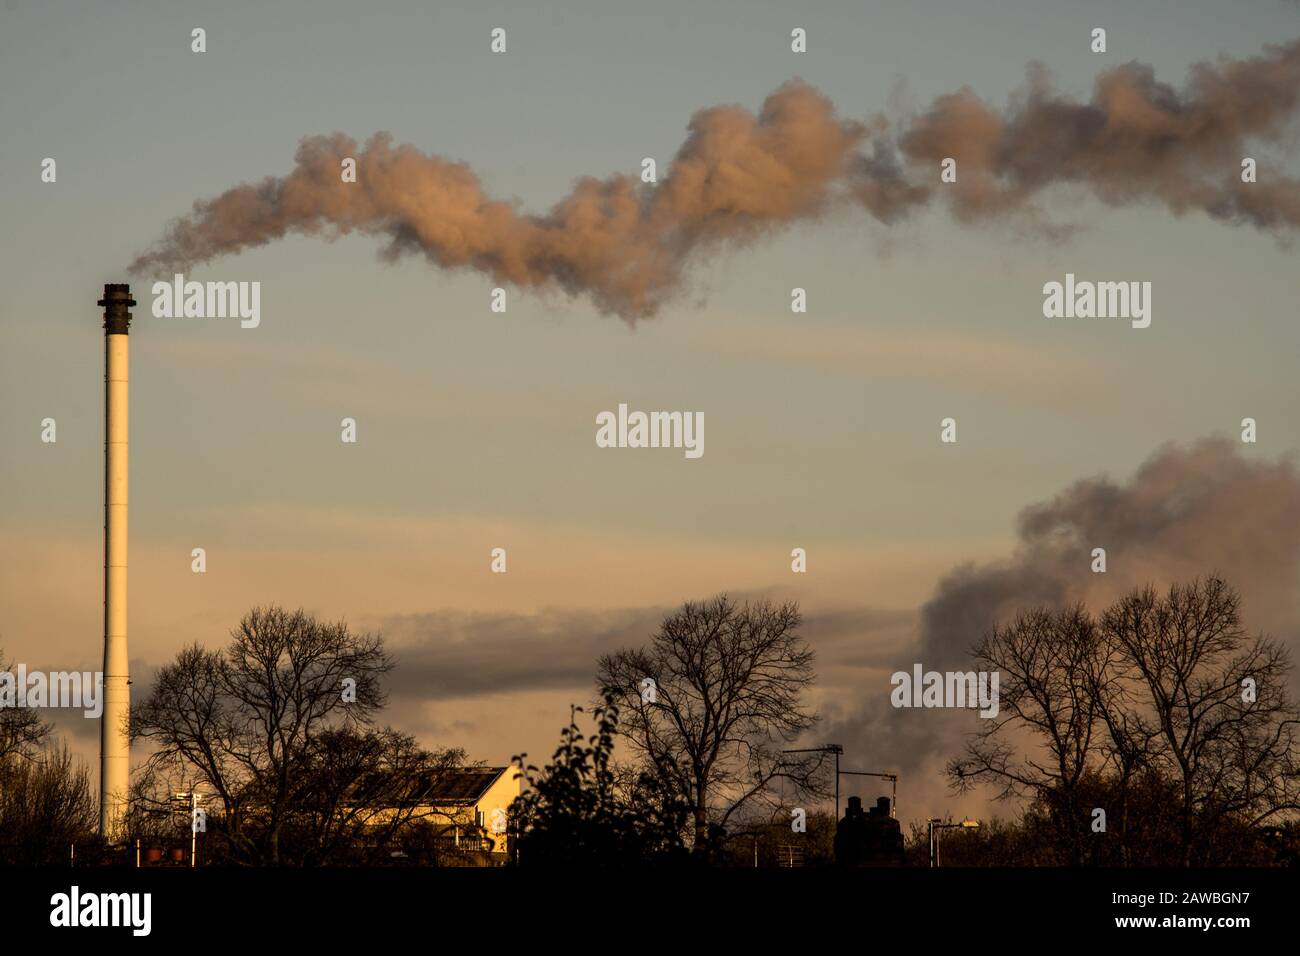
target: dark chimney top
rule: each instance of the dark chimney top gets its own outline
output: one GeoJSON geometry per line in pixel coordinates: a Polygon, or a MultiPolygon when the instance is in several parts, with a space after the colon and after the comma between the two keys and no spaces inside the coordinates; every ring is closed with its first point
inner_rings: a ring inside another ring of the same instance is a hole
{"type": "Polygon", "coordinates": [[[131,315],[129,309],[137,304],[131,295],[129,285],[125,283],[105,283],[103,298],[96,303],[104,308],[104,327],[106,335],[121,334],[128,334],[131,315]]]}

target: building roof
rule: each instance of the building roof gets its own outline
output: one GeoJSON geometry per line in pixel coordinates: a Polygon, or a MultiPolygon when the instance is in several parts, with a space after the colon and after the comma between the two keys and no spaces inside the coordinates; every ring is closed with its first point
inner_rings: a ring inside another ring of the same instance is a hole
{"type": "Polygon", "coordinates": [[[449,770],[438,775],[438,779],[433,782],[424,799],[435,804],[475,804],[509,767],[475,767],[449,770]]]}

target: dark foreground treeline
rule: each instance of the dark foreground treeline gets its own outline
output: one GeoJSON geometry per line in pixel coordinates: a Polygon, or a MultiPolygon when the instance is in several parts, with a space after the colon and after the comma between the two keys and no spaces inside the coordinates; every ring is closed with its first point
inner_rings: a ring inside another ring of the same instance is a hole
{"type": "MultiPolygon", "coordinates": [[[[979,829],[954,828],[937,831],[940,867],[1028,867],[1072,865],[1073,845],[1061,843],[1055,827],[1041,808],[1032,808],[1019,817],[983,820],[979,829]]],[[[745,867],[835,866],[834,845],[835,826],[829,812],[809,815],[807,834],[797,835],[784,823],[751,826],[728,836],[719,860],[722,865],[745,867]]],[[[1181,843],[1177,825],[1177,803],[1167,799],[1162,804],[1144,807],[1143,826],[1130,831],[1128,853],[1122,852],[1118,833],[1097,834],[1082,865],[1102,867],[1136,866],[1149,867],[1181,867],[1181,843]]],[[[1300,866],[1300,827],[1294,821],[1279,825],[1231,827],[1220,834],[1204,865],[1253,867],[1300,866]]],[[[902,866],[929,867],[929,832],[925,821],[913,821],[904,827],[905,851],[902,866]]]]}
{"type": "MultiPolygon", "coordinates": [[[[1056,825],[1043,807],[1035,806],[1018,819],[984,821],[978,830],[951,829],[940,832],[939,862],[941,866],[1008,867],[1037,866],[1178,867],[1184,865],[1177,794],[1167,786],[1144,793],[1137,802],[1141,808],[1126,836],[1113,832],[1093,834],[1078,865],[1073,841],[1062,842],[1056,825]]],[[[1198,853],[1199,866],[1215,867],[1300,866],[1300,826],[1293,820],[1275,824],[1252,826],[1240,820],[1221,820],[1216,832],[1208,836],[1198,853]]],[[[928,836],[924,823],[912,823],[908,844],[909,863],[928,866],[928,836]]],[[[1091,792],[1101,801],[1114,796],[1114,789],[1101,786],[1091,792]]]]}
{"type": "MultiPolygon", "coordinates": [[[[550,761],[539,767],[516,758],[527,789],[492,835],[430,806],[444,776],[464,767],[465,754],[456,748],[430,749],[377,721],[385,702],[381,679],[394,666],[380,638],[275,607],[250,611],[220,651],[191,646],[160,670],[151,692],[132,709],[131,737],[147,758],[135,769],[126,837],[111,849],[96,840],[97,806],[90,778],[31,710],[0,710],[0,863],[67,866],[75,844],[77,863],[133,864],[136,847],[187,863],[191,836],[188,792],[204,793],[204,830],[196,840],[201,865],[281,866],[514,864],[522,867],[643,865],[812,866],[835,864],[835,825],[825,810],[834,791],[833,763],[808,742],[818,719],[802,702],[814,675],[796,604],[736,603],[724,595],[671,613],[645,646],[608,655],[597,662],[597,702],[576,709],[550,761]],[[805,829],[791,826],[799,808],[807,808],[805,829]]],[[[1290,656],[1276,641],[1244,632],[1236,591],[1214,577],[1160,593],[1137,590],[1095,616],[1082,607],[1031,610],[989,632],[973,650],[973,668],[1001,674],[999,716],[983,721],[947,770],[955,791],[989,785],[1010,811],[978,828],[938,828],[939,862],[946,866],[1150,866],[1293,865],[1297,858],[1300,793],[1300,716],[1287,694],[1290,656]]],[[[915,820],[907,828],[903,864],[929,865],[929,825],[915,820]]]]}
{"type": "MultiPolygon", "coordinates": [[[[937,828],[938,865],[1007,867],[1052,866],[1187,866],[1189,833],[1194,866],[1300,866],[1300,824],[1292,813],[1275,814],[1268,822],[1257,819],[1260,807],[1226,807],[1212,796],[1195,806],[1190,827],[1184,824],[1185,786],[1178,780],[1164,777],[1154,761],[1121,783],[1113,774],[1092,770],[1072,782],[1072,800],[1090,809],[1081,822],[1062,820],[1059,794],[1036,796],[1018,816],[982,822],[979,828],[937,828]],[[1121,816],[1102,827],[1097,809],[1121,807],[1121,816]]],[[[586,742],[576,725],[569,727],[553,762],[538,779],[538,786],[517,804],[524,833],[519,844],[535,863],[622,865],[632,861],[666,864],[694,862],[747,867],[835,866],[835,823],[828,813],[809,813],[805,832],[793,832],[786,813],[778,812],[771,822],[755,821],[712,832],[706,845],[688,844],[687,807],[653,788],[653,775],[644,775],[632,789],[620,789],[618,775],[608,770],[617,715],[598,708],[598,732],[586,742]]],[[[930,866],[930,831],[925,821],[912,821],[906,832],[902,865],[930,866]]]]}
{"type": "MultiPolygon", "coordinates": [[[[568,768],[558,774],[577,784],[563,796],[555,779],[549,806],[533,810],[536,826],[520,841],[511,840],[512,862],[612,865],[691,865],[695,863],[739,867],[834,867],[834,822],[829,813],[809,813],[806,833],[795,834],[786,822],[751,823],[724,834],[705,856],[693,855],[682,834],[657,815],[635,811],[633,803],[620,807],[602,809],[595,787],[568,768]]],[[[0,772],[0,866],[67,866],[74,852],[76,865],[134,865],[134,838],[126,848],[107,848],[97,836],[97,801],[84,767],[77,764],[62,748],[29,760],[5,760],[0,772]]],[[[1063,843],[1048,811],[1033,805],[1019,818],[984,821],[978,830],[954,829],[939,832],[941,866],[1068,866],[1075,850],[1071,840],[1063,843]]],[[[382,839],[362,840],[325,850],[311,828],[289,827],[283,837],[285,863],[309,859],[320,865],[470,865],[487,863],[491,856],[448,843],[438,822],[412,821],[382,839]]],[[[1182,862],[1177,794],[1148,778],[1139,789],[1124,848],[1118,832],[1093,833],[1084,866],[1176,866],[1182,862]]],[[[1300,866],[1300,827],[1293,822],[1263,826],[1228,822],[1213,837],[1205,855],[1206,865],[1243,866],[1300,866]]],[[[183,814],[140,830],[143,863],[148,866],[152,848],[167,862],[172,852],[188,853],[190,835],[183,814]]],[[[198,838],[201,865],[238,865],[243,861],[230,845],[219,818],[198,838]]],[[[925,822],[913,821],[906,829],[906,866],[929,866],[929,836],[925,822]]],[[[1090,781],[1088,791],[1099,805],[1112,801],[1116,794],[1101,781],[1090,781]]]]}
{"type": "MultiPolygon", "coordinates": [[[[972,650],[972,670],[1000,673],[999,715],[983,720],[947,771],[955,792],[990,786],[1012,812],[976,828],[937,828],[940,865],[1033,866],[1209,866],[1292,865],[1300,842],[1300,715],[1287,690],[1292,665],[1287,649],[1267,636],[1246,633],[1236,590],[1214,577],[1160,591],[1137,589],[1095,615],[1082,606],[1033,609],[990,631],[972,650]]],[[[797,706],[809,663],[802,646],[762,639],[734,640],[728,634],[790,633],[799,620],[788,608],[731,614],[724,605],[689,606],[668,621],[648,652],[623,653],[600,662],[605,705],[596,712],[596,731],[588,742],[574,724],[531,795],[520,804],[524,848],[533,843],[533,859],[562,862],[691,857],[741,865],[833,863],[834,829],[827,818],[809,815],[807,833],[792,831],[791,808],[824,806],[833,777],[824,763],[781,758],[773,752],[813,725],[797,706]],[[786,722],[752,722],[742,731],[713,730],[778,698],[786,722]],[[620,772],[613,769],[613,740],[625,740],[636,759],[620,772]],[[653,676],[659,699],[648,703],[635,690],[638,676],[653,676]],[[737,750],[746,756],[721,774],[715,764],[737,750]],[[752,698],[734,688],[747,682],[758,691],[752,698]]],[[[911,864],[929,865],[931,828],[922,820],[910,825],[904,858],[911,864]]]]}
{"type": "Polygon", "coordinates": [[[383,732],[332,731],[289,773],[295,787],[278,814],[265,798],[248,787],[229,808],[219,800],[209,806],[202,832],[195,834],[188,801],[178,796],[156,770],[145,767],[134,786],[124,839],[111,846],[99,837],[98,797],[88,767],[50,736],[50,727],[24,711],[0,710],[0,866],[189,865],[192,845],[201,865],[480,865],[487,860],[480,829],[462,826],[453,838],[446,819],[417,805],[419,790],[436,783],[437,775],[460,763],[458,752],[427,752],[413,747],[409,739],[383,732]],[[411,761],[399,767],[402,756],[411,761]]]}

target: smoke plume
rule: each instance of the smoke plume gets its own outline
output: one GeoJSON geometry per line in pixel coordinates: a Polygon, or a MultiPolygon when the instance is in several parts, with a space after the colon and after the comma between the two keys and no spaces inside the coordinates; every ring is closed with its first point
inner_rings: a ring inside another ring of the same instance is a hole
{"type": "Polygon", "coordinates": [[[794,222],[853,205],[888,225],[943,196],[959,222],[1012,221],[1049,235],[1065,235],[1070,227],[1051,224],[1037,202],[1047,188],[1061,184],[1082,185],[1104,204],[1157,203],[1176,215],[1196,210],[1222,221],[1282,234],[1300,224],[1300,182],[1260,164],[1257,183],[1240,181],[1248,141],[1280,142],[1300,98],[1300,40],[1246,59],[1197,64],[1182,91],[1156,80],[1151,68],[1134,62],[1103,72],[1086,104],[1052,92],[1041,67],[1031,66],[1026,84],[1001,111],[966,89],[937,98],[923,113],[891,125],[880,115],[865,123],[839,118],[827,97],[796,79],[769,95],[757,115],[732,105],[701,110],[690,121],[687,137],[660,183],[649,186],[633,175],[581,179],[545,216],[522,213],[517,203],[488,197],[468,165],[421,152],[378,133],[362,146],[341,133],[304,139],[290,174],[234,187],[171,223],[160,242],[129,266],[136,275],[166,275],[294,233],[332,238],[355,231],[383,238],[385,259],[420,253],[440,268],[473,268],[498,282],[589,297],[597,308],[631,322],[653,314],[681,288],[688,265],[712,248],[743,244],[794,222]],[[948,157],[957,160],[957,182],[940,184],[940,164],[948,157]],[[342,182],[341,163],[348,156],[357,160],[357,182],[342,182]]]}
{"type": "Polygon", "coordinates": [[[1060,606],[1080,600],[1096,609],[1135,587],[1151,583],[1162,586],[1215,572],[1240,590],[1247,624],[1300,646],[1300,504],[1300,474],[1291,460],[1247,460],[1228,439],[1207,439],[1190,446],[1168,445],[1151,457],[1125,485],[1104,477],[1081,480],[1048,502],[1027,507],[1020,515],[1018,554],[1002,564],[959,567],[941,582],[922,612],[922,632],[918,659],[943,670],[969,660],[968,649],[993,625],[1032,605],[1060,606]],[[1091,573],[1091,550],[1106,548],[1107,573],[1091,573]]]}
{"type": "MultiPolygon", "coordinates": [[[[1159,588],[1216,572],[1241,592],[1244,625],[1271,634],[1300,655],[1300,475],[1293,460],[1246,459],[1239,444],[1225,439],[1206,439],[1189,446],[1169,445],[1156,452],[1123,484],[1103,476],[1079,481],[1049,501],[1027,507],[1019,517],[1017,552],[1005,560],[982,565],[961,565],[941,580],[920,614],[920,633],[915,646],[887,667],[908,672],[917,661],[927,670],[969,670],[971,647],[995,624],[1008,622],[1017,612],[1038,606],[1060,607],[1080,600],[1095,611],[1132,589],[1150,583],[1159,588]],[[1091,572],[1091,550],[1106,548],[1107,573],[1091,572]]],[[[913,798],[925,791],[936,806],[942,802],[944,761],[958,753],[964,737],[980,722],[968,712],[894,709],[889,702],[888,674],[883,672],[858,709],[833,721],[823,734],[883,766],[898,767],[911,782],[913,798]]]]}

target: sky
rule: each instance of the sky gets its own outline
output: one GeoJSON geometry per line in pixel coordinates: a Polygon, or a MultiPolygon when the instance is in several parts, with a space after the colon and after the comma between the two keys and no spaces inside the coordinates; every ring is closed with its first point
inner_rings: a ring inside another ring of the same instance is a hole
{"type": "MultiPolygon", "coordinates": [[[[1008,222],[964,223],[936,204],[892,225],[842,206],[691,258],[678,295],[635,324],[601,312],[590,296],[507,285],[507,312],[490,311],[492,276],[409,257],[384,262],[374,236],[294,236],[193,267],[191,279],[261,282],[261,322],[152,317],[148,281],[125,270],[199,199],[291,170],[302,137],[342,133],[362,143],[378,130],[422,151],[470,164],[488,194],[542,215],[584,176],[639,175],[644,156],[667,168],[697,110],[731,103],[750,111],[796,76],[822,92],[845,119],[904,118],[964,86],[1000,109],[1039,62],[1060,94],[1087,100],[1097,73],[1137,59],[1178,88],[1195,62],[1251,57],[1300,35],[1296,3],[1066,2],[811,4],[697,1],[570,3],[44,3],[4,0],[0,4],[0,502],[0,649],[32,669],[98,669],[102,650],[103,348],[99,296],[104,282],[131,281],[139,303],[132,329],[130,651],[136,690],[185,643],[219,646],[249,607],[274,602],[384,633],[398,658],[387,719],[430,745],[459,746],[488,763],[549,755],[573,703],[588,700],[599,654],[643,642],[673,607],[717,593],[800,601],[818,663],[813,702],[826,718],[809,743],[840,737],[858,769],[905,768],[898,795],[904,819],[991,812],[981,796],[948,796],[939,771],[956,730],[882,711],[892,671],[943,658],[978,639],[981,615],[947,615],[956,573],[1028,582],[1012,602],[1044,593],[1102,599],[1133,584],[1217,570],[1243,586],[1249,623],[1296,643],[1299,525],[1293,455],[1300,446],[1296,252],[1286,236],[1143,200],[1110,204],[1067,184],[1039,197],[1054,221],[1077,227],[1067,238],[1045,239],[1008,222]],[[1044,319],[1042,286],[1065,276],[1152,283],[1153,322],[1044,319]],[[596,447],[595,415],[618,407],[704,413],[706,454],[596,447]],[[1085,539],[1070,545],[1021,521],[1038,504],[1085,539]],[[1072,555],[1109,544],[1113,563],[1103,583],[1072,555]],[[942,418],[958,420],[958,442],[939,442],[942,418]],[[508,573],[489,572],[494,547],[507,549],[508,573]],[[1238,441],[1245,416],[1259,423],[1255,445],[1238,441]],[[790,572],[793,547],[807,549],[808,573],[790,572]],[[507,53],[489,52],[492,28],[507,30],[507,53]],[[790,52],[792,28],[807,29],[808,52],[790,52]],[[358,442],[340,442],[342,418],[356,418],[358,442]],[[793,287],[807,289],[808,312],[791,313],[793,287]],[[1107,28],[1108,52],[1088,48],[1095,26],[1107,28]],[[207,30],[207,53],[190,51],[192,28],[207,30]],[[190,572],[194,547],[206,549],[207,573],[190,572]],[[57,182],[41,182],[43,158],[57,159],[57,182]],[[57,443],[40,441],[44,418],[57,420],[57,443]]],[[[97,724],[60,719],[74,746],[96,766],[97,724]]],[[[1257,151],[1288,170],[1289,130],[1257,151]]]]}

